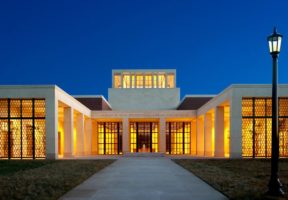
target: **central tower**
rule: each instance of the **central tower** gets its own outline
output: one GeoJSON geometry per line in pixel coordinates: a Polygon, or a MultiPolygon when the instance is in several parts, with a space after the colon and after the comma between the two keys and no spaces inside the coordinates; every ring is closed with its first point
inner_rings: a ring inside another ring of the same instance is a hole
{"type": "Polygon", "coordinates": [[[163,69],[161,70],[112,70],[112,88],[109,88],[108,95],[108,100],[113,110],[175,110],[180,102],[180,89],[176,87],[176,70],[172,69],[163,69]]]}

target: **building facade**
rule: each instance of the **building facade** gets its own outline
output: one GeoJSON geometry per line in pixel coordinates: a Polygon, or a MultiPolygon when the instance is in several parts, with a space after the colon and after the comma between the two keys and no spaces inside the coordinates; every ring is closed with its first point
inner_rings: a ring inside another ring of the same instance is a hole
{"type": "MultiPolygon", "coordinates": [[[[102,95],[80,96],[71,96],[55,85],[20,86],[0,86],[0,159],[50,159],[87,157],[102,155],[122,155],[144,153],[175,155],[183,155],[205,157],[241,158],[248,157],[271,157],[271,85],[232,85],[227,88],[217,95],[187,95],[180,101],[180,90],[176,84],[176,70],[159,70],[112,70],[112,86],[108,91],[108,102],[102,95]]],[[[279,147],[281,157],[288,157],[288,85],[279,85],[279,147]]]]}

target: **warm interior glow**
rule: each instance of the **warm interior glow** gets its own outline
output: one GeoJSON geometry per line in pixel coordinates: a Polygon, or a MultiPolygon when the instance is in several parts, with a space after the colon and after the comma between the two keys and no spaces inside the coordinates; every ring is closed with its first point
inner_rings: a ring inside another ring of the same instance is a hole
{"type": "Polygon", "coordinates": [[[124,76],[123,74],[123,88],[130,88],[130,75],[125,74],[124,76]]]}
{"type": "Polygon", "coordinates": [[[143,75],[136,75],[136,88],[143,88],[144,85],[143,80],[144,82],[143,75]]]}
{"type": "Polygon", "coordinates": [[[129,72],[124,72],[122,73],[115,73],[113,77],[114,86],[112,87],[117,88],[175,88],[175,74],[171,73],[159,72],[153,73],[155,72],[145,72],[141,73],[137,72],[136,74],[129,72]]]}
{"type": "Polygon", "coordinates": [[[230,108],[229,106],[225,106],[224,109],[224,156],[226,157],[230,157],[230,108]]]}
{"type": "Polygon", "coordinates": [[[74,122],[73,133],[73,144],[74,148],[73,149],[73,153],[71,154],[76,155],[77,149],[77,132],[76,127],[74,122]]]}
{"type": "Polygon", "coordinates": [[[130,122],[130,152],[158,152],[158,147],[159,127],[159,123],[157,122],[130,122]]]}
{"type": "Polygon", "coordinates": [[[131,88],[135,88],[135,75],[133,73],[131,76],[131,88]]]}
{"type": "Polygon", "coordinates": [[[115,75],[114,76],[114,88],[121,88],[121,75],[117,74],[115,75]]]}
{"type": "Polygon", "coordinates": [[[191,122],[177,122],[173,121],[175,122],[167,122],[166,125],[166,152],[173,154],[190,154],[191,152],[191,122]]]}
{"type": "Polygon", "coordinates": [[[212,113],[212,117],[211,132],[211,153],[212,155],[210,156],[214,156],[215,154],[215,113],[213,109],[212,113]]]}
{"type": "Polygon", "coordinates": [[[166,82],[165,75],[163,74],[159,74],[158,77],[158,88],[165,88],[166,86],[166,82]]]}
{"type": "Polygon", "coordinates": [[[174,88],[175,86],[175,78],[174,74],[168,74],[167,77],[167,88],[174,88]]]}
{"type": "Polygon", "coordinates": [[[58,120],[58,155],[63,155],[64,153],[64,132],[63,121],[58,120]]]}
{"type": "Polygon", "coordinates": [[[145,88],[152,88],[152,75],[145,75],[145,88]]]}
{"type": "Polygon", "coordinates": [[[153,88],[158,88],[157,79],[157,75],[154,74],[153,77],[153,88]]]}
{"type": "MultiPolygon", "coordinates": [[[[271,98],[243,98],[242,101],[242,157],[270,157],[271,155],[272,115],[272,103],[271,98]]],[[[279,154],[281,157],[288,156],[288,134],[288,119],[287,121],[288,113],[288,98],[279,98],[279,154]]]]}
{"type": "Polygon", "coordinates": [[[122,153],[122,150],[120,146],[122,146],[122,123],[118,122],[97,122],[98,142],[98,154],[108,154],[112,155],[113,154],[117,154],[122,153]]]}
{"type": "Polygon", "coordinates": [[[2,118],[0,120],[0,158],[8,158],[10,153],[10,158],[33,158],[35,155],[35,158],[46,158],[46,144],[45,113],[45,100],[39,99],[31,100],[33,99],[0,99],[0,114],[2,118]],[[8,149],[8,144],[10,143],[10,149],[8,149]],[[10,107],[8,107],[8,102],[10,102],[10,107]],[[9,140],[9,132],[10,134],[10,142],[9,140]]]}

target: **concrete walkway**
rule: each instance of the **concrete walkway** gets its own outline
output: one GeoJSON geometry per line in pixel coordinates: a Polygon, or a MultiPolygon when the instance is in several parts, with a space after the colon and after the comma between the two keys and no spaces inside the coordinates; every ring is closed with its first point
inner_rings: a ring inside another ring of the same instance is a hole
{"type": "Polygon", "coordinates": [[[226,197],[186,170],[176,164],[168,158],[148,158],[134,157],[132,158],[121,158],[103,170],[97,173],[69,192],[60,199],[65,200],[74,200],[78,199],[85,200],[91,199],[100,200],[171,200],[186,200],[190,199],[201,200],[218,200],[227,199],[226,197]]]}

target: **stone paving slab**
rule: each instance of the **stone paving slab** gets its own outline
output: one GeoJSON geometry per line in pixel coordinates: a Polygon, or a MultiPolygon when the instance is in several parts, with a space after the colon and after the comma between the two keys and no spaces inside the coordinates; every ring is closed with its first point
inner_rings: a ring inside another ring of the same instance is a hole
{"type": "Polygon", "coordinates": [[[109,166],[95,174],[60,198],[62,200],[155,200],[185,200],[189,199],[202,200],[223,200],[228,198],[223,195],[185,169],[176,164],[168,158],[162,157],[154,158],[144,157],[120,158],[119,159],[109,166]]]}

